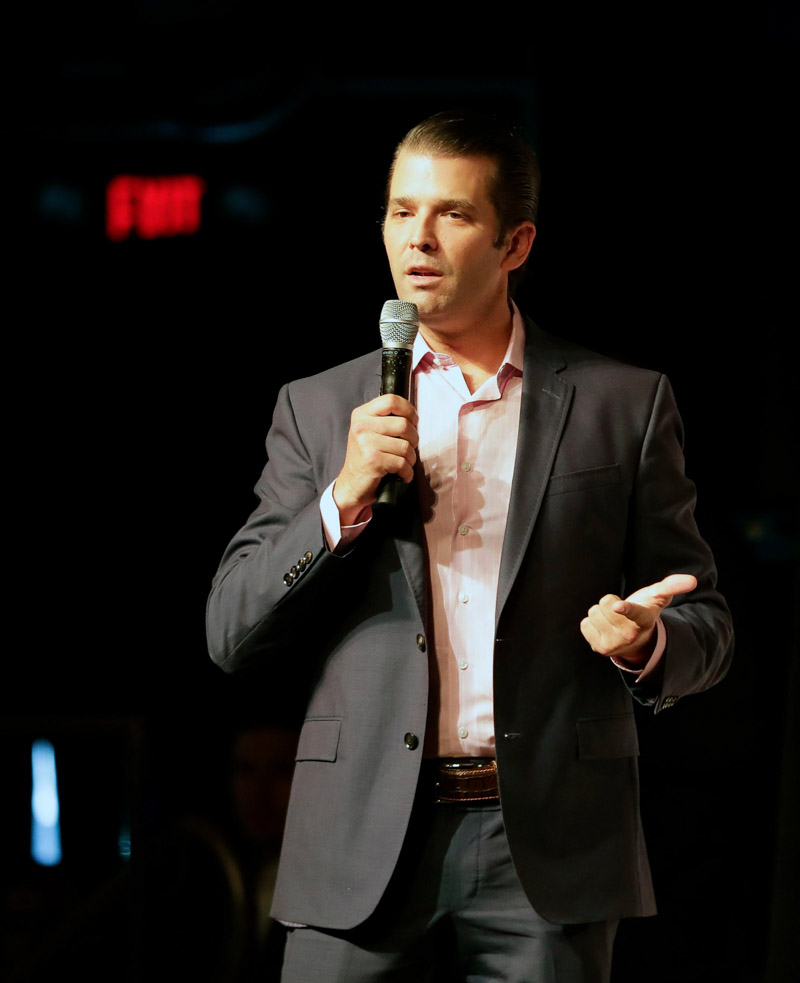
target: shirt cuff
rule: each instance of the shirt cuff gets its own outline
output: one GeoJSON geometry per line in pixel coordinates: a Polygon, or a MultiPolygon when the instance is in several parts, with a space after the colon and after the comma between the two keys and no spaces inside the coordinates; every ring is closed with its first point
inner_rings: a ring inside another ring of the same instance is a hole
{"type": "Polygon", "coordinates": [[[667,638],[666,629],[660,617],[656,623],[656,631],[657,635],[654,649],[648,661],[643,668],[635,668],[625,665],[611,657],[611,661],[622,671],[632,673],[639,673],[635,682],[639,682],[652,673],[662,660],[666,647],[667,638]]]}
{"type": "Polygon", "coordinates": [[[372,509],[368,506],[364,508],[357,518],[363,520],[351,526],[341,526],[339,512],[333,497],[334,480],[328,487],[323,494],[320,501],[320,510],[324,534],[330,551],[338,555],[344,554],[370,521],[372,516],[372,509]]]}

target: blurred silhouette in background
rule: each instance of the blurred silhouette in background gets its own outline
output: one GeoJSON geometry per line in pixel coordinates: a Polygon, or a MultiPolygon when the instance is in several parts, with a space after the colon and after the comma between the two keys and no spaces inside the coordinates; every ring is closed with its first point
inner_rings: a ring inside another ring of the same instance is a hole
{"type": "Polygon", "coordinates": [[[286,930],[269,916],[294,762],[297,733],[285,724],[247,722],[233,729],[228,757],[218,787],[218,811],[197,809],[179,816],[153,851],[151,872],[146,879],[146,969],[159,976],[211,983],[268,983],[279,978],[286,930]]]}

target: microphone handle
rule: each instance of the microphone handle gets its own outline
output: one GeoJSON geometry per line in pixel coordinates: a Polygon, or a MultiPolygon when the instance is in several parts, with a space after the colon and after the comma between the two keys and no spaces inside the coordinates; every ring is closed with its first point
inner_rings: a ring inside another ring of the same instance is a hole
{"type": "MultiPolygon", "coordinates": [[[[382,352],[381,394],[396,394],[410,400],[412,355],[412,351],[404,347],[398,348],[384,348],[382,352]]],[[[377,499],[375,505],[392,505],[396,504],[398,492],[403,483],[398,475],[393,474],[384,476],[379,486],[377,499]]]]}

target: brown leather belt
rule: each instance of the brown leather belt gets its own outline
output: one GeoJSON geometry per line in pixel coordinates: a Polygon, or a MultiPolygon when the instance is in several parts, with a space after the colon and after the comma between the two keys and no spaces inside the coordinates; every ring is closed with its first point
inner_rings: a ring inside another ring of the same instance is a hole
{"type": "Polygon", "coordinates": [[[435,759],[428,764],[434,783],[434,801],[439,804],[480,803],[486,805],[499,803],[499,796],[496,760],[487,758],[471,758],[467,759],[435,759]]]}

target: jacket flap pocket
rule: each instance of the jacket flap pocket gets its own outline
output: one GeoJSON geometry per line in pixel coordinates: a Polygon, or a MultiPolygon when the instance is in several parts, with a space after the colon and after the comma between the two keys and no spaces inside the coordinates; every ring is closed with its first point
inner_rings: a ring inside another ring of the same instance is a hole
{"type": "Polygon", "coordinates": [[[577,722],[579,758],[585,760],[635,756],[640,753],[634,714],[613,716],[581,719],[577,722]]]}
{"type": "Polygon", "coordinates": [[[299,740],[296,756],[297,761],[305,760],[336,761],[341,727],[341,718],[309,718],[304,723],[299,740]]]}
{"type": "Polygon", "coordinates": [[[591,488],[620,483],[620,465],[615,463],[604,466],[578,471],[551,475],[546,495],[556,495],[591,488]]]}

